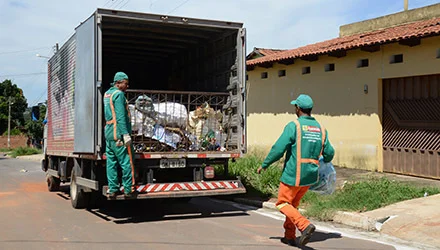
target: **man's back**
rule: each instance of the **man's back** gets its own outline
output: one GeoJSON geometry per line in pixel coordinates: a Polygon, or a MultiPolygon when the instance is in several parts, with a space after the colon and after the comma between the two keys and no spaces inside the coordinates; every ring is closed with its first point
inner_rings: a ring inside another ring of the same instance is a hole
{"type": "Polygon", "coordinates": [[[124,93],[116,88],[117,87],[113,87],[104,93],[104,111],[105,119],[107,123],[105,130],[105,136],[106,140],[114,140],[116,141],[121,138],[122,135],[127,134],[131,134],[131,122],[130,122],[126,99],[124,93]]]}
{"type": "Polygon", "coordinates": [[[286,152],[286,157],[281,181],[292,186],[305,186],[312,185],[318,181],[319,156],[323,155],[325,163],[331,161],[334,155],[334,150],[329,141],[327,132],[312,116],[300,116],[296,122],[291,122],[285,126],[283,133],[273,147],[263,164],[263,168],[267,167],[282,157],[286,152]]]}

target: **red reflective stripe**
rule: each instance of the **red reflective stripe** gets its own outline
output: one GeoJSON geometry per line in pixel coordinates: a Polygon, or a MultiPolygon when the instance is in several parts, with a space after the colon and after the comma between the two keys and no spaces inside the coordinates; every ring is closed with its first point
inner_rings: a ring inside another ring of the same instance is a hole
{"type": "Polygon", "coordinates": [[[145,192],[148,188],[150,185],[148,184],[144,186],[140,192],[145,192]]]}
{"type": "Polygon", "coordinates": [[[193,184],[196,188],[197,190],[201,190],[202,189],[201,185],[200,187],[198,183],[193,183],[193,184]]]}
{"type": "Polygon", "coordinates": [[[142,159],[147,159],[151,158],[151,154],[141,154],[140,157],[142,159]]]}
{"type": "Polygon", "coordinates": [[[239,158],[240,156],[240,154],[231,154],[231,157],[234,158],[239,158]]]}
{"type": "Polygon", "coordinates": [[[297,160],[296,166],[297,164],[296,177],[296,181],[295,186],[299,186],[300,185],[301,169],[301,130],[300,123],[297,121],[299,120],[294,120],[294,122],[296,126],[296,132],[297,136],[296,141],[297,152],[296,156],[297,160]]]}
{"type": "Polygon", "coordinates": [[[186,183],[184,184],[187,189],[191,191],[194,190],[188,183],[186,183]]]}
{"type": "Polygon", "coordinates": [[[165,191],[166,189],[170,184],[165,184],[161,189],[160,191],[165,191]]]}
{"type": "Polygon", "coordinates": [[[206,187],[205,188],[209,189],[213,189],[205,182],[203,182],[202,185],[206,187]]]}
{"type": "Polygon", "coordinates": [[[207,158],[207,154],[199,154],[198,153],[197,158],[207,158]]]}

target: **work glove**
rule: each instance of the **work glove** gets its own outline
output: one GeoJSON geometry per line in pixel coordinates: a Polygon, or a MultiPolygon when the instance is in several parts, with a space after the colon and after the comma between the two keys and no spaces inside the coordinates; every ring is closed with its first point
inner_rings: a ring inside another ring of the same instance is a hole
{"type": "Polygon", "coordinates": [[[129,146],[131,143],[132,142],[131,137],[129,134],[124,134],[123,137],[124,144],[127,146],[129,146]]]}

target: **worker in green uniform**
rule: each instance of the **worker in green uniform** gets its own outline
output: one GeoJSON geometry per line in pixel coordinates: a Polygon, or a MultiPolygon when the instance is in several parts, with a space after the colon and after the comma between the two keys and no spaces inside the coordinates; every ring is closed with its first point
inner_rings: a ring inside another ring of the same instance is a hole
{"type": "Polygon", "coordinates": [[[126,198],[133,198],[136,194],[135,185],[133,148],[131,138],[132,129],[130,115],[126,98],[124,92],[127,90],[129,81],[128,76],[122,72],[117,72],[114,77],[114,81],[110,84],[113,86],[104,94],[104,110],[106,123],[105,130],[107,164],[106,165],[108,184],[108,189],[107,193],[110,198],[115,198],[120,189],[119,184],[117,171],[119,165],[122,170],[122,185],[124,189],[124,194],[126,198]]]}
{"type": "Polygon", "coordinates": [[[316,120],[310,115],[313,107],[313,101],[311,97],[307,95],[302,94],[296,99],[290,103],[295,106],[298,119],[291,122],[286,125],[282,134],[273,146],[271,150],[261,166],[257,169],[258,175],[263,170],[267,169],[271,164],[277,161],[286,154],[284,166],[279,189],[278,199],[276,206],[286,217],[284,225],[285,233],[281,241],[286,244],[296,246],[296,227],[301,232],[301,236],[299,240],[299,245],[303,246],[307,244],[315,230],[315,226],[301,214],[297,209],[301,199],[308,190],[310,186],[318,182],[319,157],[323,157],[324,162],[329,162],[333,159],[335,152],[328,138],[328,134],[325,128],[316,120]]]}

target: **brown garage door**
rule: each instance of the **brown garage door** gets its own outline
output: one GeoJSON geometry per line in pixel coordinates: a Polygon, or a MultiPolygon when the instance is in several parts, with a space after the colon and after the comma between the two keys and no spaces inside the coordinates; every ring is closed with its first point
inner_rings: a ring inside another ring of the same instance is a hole
{"type": "Polygon", "coordinates": [[[427,76],[421,76],[389,79],[383,80],[383,145],[384,171],[388,172],[435,178],[440,180],[440,75],[431,75],[427,76]]]}

